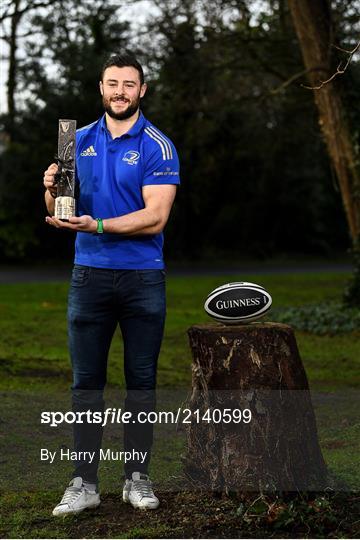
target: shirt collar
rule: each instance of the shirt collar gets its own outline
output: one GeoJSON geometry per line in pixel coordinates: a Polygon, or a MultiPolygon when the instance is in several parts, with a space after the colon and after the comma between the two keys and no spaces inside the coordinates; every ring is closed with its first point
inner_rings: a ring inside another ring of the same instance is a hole
{"type": "MultiPolygon", "coordinates": [[[[145,123],[145,118],[141,110],[139,112],[139,117],[135,123],[130,129],[129,131],[124,134],[125,135],[129,137],[134,137],[138,135],[143,127],[145,123]]],[[[101,119],[100,124],[103,131],[107,132],[110,136],[111,138],[111,135],[106,125],[106,119],[105,114],[104,114],[101,119]]]]}

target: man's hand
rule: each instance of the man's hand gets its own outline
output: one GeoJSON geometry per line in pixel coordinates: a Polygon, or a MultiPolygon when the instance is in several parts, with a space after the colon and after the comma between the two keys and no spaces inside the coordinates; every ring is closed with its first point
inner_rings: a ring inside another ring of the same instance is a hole
{"type": "Polygon", "coordinates": [[[52,163],[44,173],[43,183],[46,189],[50,192],[53,197],[56,197],[57,192],[57,188],[55,184],[55,180],[54,177],[55,175],[58,171],[58,166],[56,163],[52,163]]]}
{"type": "Polygon", "coordinates": [[[90,233],[95,233],[97,230],[97,221],[88,215],[84,215],[80,217],[74,217],[70,218],[68,222],[62,221],[54,217],[50,217],[48,216],[45,218],[47,223],[57,228],[90,233]]]}
{"type": "MultiPolygon", "coordinates": [[[[103,227],[104,233],[119,234],[128,236],[147,235],[152,235],[161,233],[168,219],[169,215],[176,193],[176,185],[154,185],[144,186],[142,192],[145,208],[119,217],[103,219],[103,227]]],[[[82,215],[84,216],[71,218],[67,223],[53,217],[46,217],[46,222],[51,225],[57,228],[65,229],[82,232],[93,233],[97,232],[97,221],[88,215],[82,215]]]]}

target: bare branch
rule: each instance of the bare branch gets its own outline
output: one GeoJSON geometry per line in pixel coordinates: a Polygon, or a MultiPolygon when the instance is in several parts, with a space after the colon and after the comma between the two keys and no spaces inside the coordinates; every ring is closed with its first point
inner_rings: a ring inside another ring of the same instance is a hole
{"type": "Polygon", "coordinates": [[[339,49],[338,50],[346,53],[350,55],[353,55],[359,50],[360,46],[360,40],[355,47],[354,49],[350,50],[345,49],[335,45],[332,46],[337,49],[339,49]]]}
{"type": "Polygon", "coordinates": [[[300,85],[304,88],[311,90],[320,90],[324,86],[333,80],[339,75],[343,74],[347,69],[354,55],[360,48],[360,40],[355,47],[350,51],[343,49],[339,47],[335,46],[335,48],[347,53],[349,56],[345,64],[343,66],[343,61],[340,62],[336,70],[331,77],[324,81],[320,81],[320,83],[318,86],[314,86],[300,85]]]}
{"type": "Polygon", "coordinates": [[[270,91],[270,94],[274,95],[279,93],[286,88],[296,80],[301,77],[310,72],[310,71],[314,71],[316,69],[306,70],[306,69],[293,75],[282,83],[282,84],[275,88],[270,91]]]}
{"type": "Polygon", "coordinates": [[[32,36],[39,35],[43,35],[43,32],[39,30],[37,31],[32,30],[30,31],[25,33],[17,36],[18,39],[23,39],[32,36]]]}
{"type": "Polygon", "coordinates": [[[10,4],[5,7],[3,5],[3,13],[0,18],[0,22],[1,22],[7,18],[13,15],[8,13],[11,6],[10,4]]]}
{"type": "Polygon", "coordinates": [[[4,39],[6,41],[8,38],[9,40],[9,35],[6,31],[5,26],[3,21],[0,21],[0,39],[4,39]]]}
{"type": "MultiPolygon", "coordinates": [[[[49,7],[54,4],[59,0],[49,0],[47,1],[40,1],[36,3],[32,2],[31,2],[22,9],[15,12],[9,13],[7,9],[3,15],[0,16],[0,22],[4,21],[6,19],[14,17],[15,15],[19,17],[20,17],[27,12],[32,10],[35,9],[45,7],[43,8],[49,7]]],[[[10,6],[9,4],[8,9],[10,6]]]]}

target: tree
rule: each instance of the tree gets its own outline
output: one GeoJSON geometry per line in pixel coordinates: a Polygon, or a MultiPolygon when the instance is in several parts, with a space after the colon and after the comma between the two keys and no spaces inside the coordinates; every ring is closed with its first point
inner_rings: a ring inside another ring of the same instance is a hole
{"type": "Polygon", "coordinates": [[[266,257],[280,251],[287,253],[297,249],[318,254],[332,251],[330,246],[336,235],[343,242],[342,228],[331,229],[338,214],[333,191],[328,189],[329,175],[323,145],[316,131],[315,110],[310,95],[294,85],[286,91],[273,95],[270,90],[286,79],[288,70],[303,71],[300,56],[288,15],[277,9],[259,14],[254,21],[245,3],[239,2],[240,9],[231,8],[231,21],[224,19],[225,7],[235,3],[222,0],[207,2],[205,10],[199,12],[199,2],[156,2],[161,11],[154,22],[151,34],[158,53],[158,77],[150,81],[155,88],[148,105],[149,117],[174,138],[180,152],[182,185],[179,194],[173,230],[178,253],[194,257],[228,255],[238,258],[248,255],[266,257]],[[308,157],[315,150],[317,154],[316,164],[310,162],[308,157]]]}
{"type": "Polygon", "coordinates": [[[24,17],[37,10],[50,7],[60,3],[59,0],[8,0],[4,3],[2,13],[0,17],[0,21],[2,28],[1,39],[7,43],[9,49],[8,62],[7,93],[7,108],[8,108],[5,126],[8,137],[8,139],[12,139],[16,117],[16,112],[15,97],[17,86],[17,74],[18,60],[17,55],[19,39],[22,39],[28,35],[26,31],[23,35],[19,36],[19,29],[24,17]]]}
{"type": "MultiPolygon", "coordinates": [[[[254,9],[254,0],[154,0],[156,8],[136,32],[119,18],[120,1],[106,0],[57,0],[61,9],[35,11],[22,21],[30,25],[18,27],[18,35],[33,32],[24,38],[16,66],[16,102],[18,106],[11,143],[0,157],[4,180],[1,186],[0,245],[8,257],[28,254],[53,253],[53,232],[42,225],[43,209],[41,176],[56,150],[57,122],[60,117],[77,118],[79,128],[95,120],[103,112],[98,92],[98,75],[104,56],[113,51],[126,48],[134,51],[145,66],[149,90],[142,105],[145,115],[174,140],[180,155],[182,183],[168,228],[167,256],[182,259],[212,257],[240,258],[247,256],[269,257],[279,253],[298,253],[333,254],[334,249],[342,250],[347,243],[345,222],[340,202],[333,189],[325,148],[317,128],[316,109],[310,92],[306,92],[297,84],[287,84],[288,73],[304,72],[301,55],[294,34],[286,0],[263,3],[264,10],[254,9]]],[[[71,249],[69,238],[59,234],[56,251],[62,256],[71,249]]]]}
{"type": "Polygon", "coordinates": [[[349,126],[346,109],[339,85],[339,79],[334,79],[326,85],[319,84],[319,78],[324,80],[330,78],[334,70],[334,61],[332,53],[332,48],[336,39],[336,29],[332,23],[331,3],[327,0],[288,0],[295,28],[299,41],[309,81],[312,87],[320,87],[314,89],[314,98],[319,114],[319,121],[328,150],[329,156],[335,169],[339,184],[344,208],[352,241],[354,254],[354,261],[358,265],[355,269],[355,278],[347,297],[348,301],[360,304],[360,267],[359,263],[360,243],[360,174],[358,150],[349,126]]]}
{"type": "MultiPolygon", "coordinates": [[[[23,257],[31,251],[35,255],[37,245],[41,253],[55,254],[49,233],[44,225],[44,213],[42,173],[53,159],[56,149],[58,118],[77,118],[79,127],[89,123],[102,113],[101,101],[98,88],[100,69],[106,55],[125,46],[128,24],[117,19],[119,4],[110,2],[79,0],[58,0],[60,9],[34,12],[30,21],[32,32],[25,40],[21,62],[16,62],[16,93],[26,96],[22,101],[22,106],[12,118],[11,138],[1,156],[2,180],[0,188],[0,245],[6,257],[23,257]],[[65,13],[71,13],[71,17],[65,17],[65,13]]],[[[58,237],[57,247],[58,255],[71,252],[71,236],[62,235],[58,237]]],[[[2,122],[7,125],[8,115],[4,115],[2,122]]]]}

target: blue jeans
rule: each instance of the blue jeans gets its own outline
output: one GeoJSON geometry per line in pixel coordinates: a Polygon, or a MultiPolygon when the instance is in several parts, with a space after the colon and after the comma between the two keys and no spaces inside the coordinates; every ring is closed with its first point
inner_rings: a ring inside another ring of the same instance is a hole
{"type": "MultiPolygon", "coordinates": [[[[104,411],[103,393],[106,382],[107,364],[108,354],[114,332],[119,323],[124,343],[124,367],[127,391],[125,402],[125,411],[130,411],[134,419],[139,411],[149,412],[155,409],[155,397],[157,362],[163,335],[166,308],[165,297],[165,272],[161,270],[112,270],[76,265],[73,270],[68,302],[68,315],[69,345],[73,371],[72,402],[74,411],[104,411]]],[[[88,482],[97,483],[97,474],[103,429],[99,423],[74,423],[74,451],[79,452],[95,452],[95,458],[92,463],[87,457],[76,460],[73,477],[80,476],[88,482]]],[[[141,459],[127,462],[125,466],[125,476],[130,479],[132,472],[138,471],[147,474],[153,437],[153,425],[149,423],[130,422],[124,425],[124,451],[146,452],[146,460],[141,464],[141,459]]],[[[90,454],[79,454],[86,457],[90,454]]]]}

